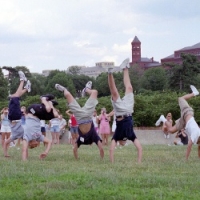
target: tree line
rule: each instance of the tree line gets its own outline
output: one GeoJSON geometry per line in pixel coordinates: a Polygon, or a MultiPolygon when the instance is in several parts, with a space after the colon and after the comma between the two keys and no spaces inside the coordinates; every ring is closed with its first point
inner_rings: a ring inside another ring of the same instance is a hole
{"type": "MultiPolygon", "coordinates": [[[[166,65],[145,70],[136,65],[131,67],[129,71],[130,73],[130,77],[134,90],[135,97],[134,116],[134,120],[135,126],[154,126],[155,122],[160,114],[165,114],[170,111],[176,119],[179,117],[178,97],[190,91],[189,85],[194,85],[198,88],[200,88],[200,63],[194,55],[186,54],[182,54],[182,64],[175,64],[169,63],[166,65]]],[[[102,107],[106,107],[109,112],[113,109],[110,100],[110,93],[107,78],[107,74],[105,73],[100,74],[96,79],[85,75],[79,75],[79,68],[75,66],[70,67],[69,73],[59,70],[54,70],[50,72],[49,76],[46,77],[40,74],[30,72],[28,68],[24,66],[18,66],[14,67],[4,66],[0,68],[0,107],[2,108],[8,105],[8,95],[14,93],[18,87],[19,81],[18,71],[21,70],[25,73],[27,77],[32,83],[32,89],[31,93],[27,94],[22,97],[22,105],[27,106],[33,103],[40,103],[39,97],[43,94],[50,93],[56,96],[59,103],[58,108],[66,119],[65,111],[66,109],[66,101],[61,93],[54,88],[56,83],[66,86],[69,91],[76,97],[81,105],[84,105],[86,98],[81,98],[81,91],[85,86],[86,82],[90,80],[93,82],[93,88],[98,90],[99,103],[97,106],[98,113],[102,107]],[[2,69],[8,70],[8,77],[4,79],[4,75],[2,69]]],[[[118,72],[114,74],[117,87],[122,96],[124,92],[123,76],[122,72],[118,72]]],[[[200,115],[198,103],[199,97],[195,97],[191,102],[195,109],[195,114],[197,122],[200,122],[200,115]]]]}

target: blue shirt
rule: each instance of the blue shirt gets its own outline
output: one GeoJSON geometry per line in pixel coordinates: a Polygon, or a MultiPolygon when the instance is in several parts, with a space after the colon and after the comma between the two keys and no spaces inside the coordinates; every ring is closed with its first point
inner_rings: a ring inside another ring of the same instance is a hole
{"type": "Polygon", "coordinates": [[[4,115],[4,119],[3,117],[1,124],[5,126],[9,126],[10,124],[10,120],[8,119],[8,115],[4,115]]]}

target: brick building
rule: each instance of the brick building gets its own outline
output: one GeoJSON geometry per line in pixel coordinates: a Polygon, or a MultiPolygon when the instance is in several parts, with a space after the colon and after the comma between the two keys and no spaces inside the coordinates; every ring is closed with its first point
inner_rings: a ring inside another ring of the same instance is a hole
{"type": "Polygon", "coordinates": [[[161,65],[158,61],[154,61],[153,56],[152,58],[142,57],[141,54],[141,43],[138,38],[139,37],[135,36],[131,44],[132,46],[132,62],[129,64],[132,66],[136,64],[140,66],[141,68],[146,69],[153,67],[161,66],[161,65]]]}
{"type": "Polygon", "coordinates": [[[161,59],[161,62],[162,64],[167,63],[175,63],[180,64],[182,63],[181,54],[182,53],[191,54],[196,56],[199,61],[200,61],[200,43],[198,43],[192,46],[185,47],[179,50],[173,51],[175,52],[171,55],[165,58],[161,59]]]}

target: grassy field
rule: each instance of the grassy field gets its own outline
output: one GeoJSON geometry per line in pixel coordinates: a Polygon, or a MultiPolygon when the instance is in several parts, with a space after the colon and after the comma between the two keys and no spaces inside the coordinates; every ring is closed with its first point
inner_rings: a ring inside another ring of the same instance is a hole
{"type": "Polygon", "coordinates": [[[154,145],[149,145],[143,146],[143,160],[142,164],[136,164],[136,151],[133,145],[126,146],[121,149],[116,149],[115,154],[115,163],[111,164],[109,161],[108,147],[104,147],[105,155],[104,161],[100,160],[98,149],[95,145],[91,146],[81,146],[79,153],[80,158],[77,162],[72,155],[72,147],[68,145],[53,146],[47,158],[42,161],[38,159],[39,154],[44,150],[42,145],[40,147],[29,151],[29,161],[25,162],[21,162],[21,152],[15,148],[9,148],[11,158],[0,157],[0,200],[12,199],[13,200],[18,199],[22,200],[27,199],[31,200],[34,199],[61,199],[65,200],[76,199],[109,199],[174,199],[199,199],[200,181],[200,161],[197,156],[197,146],[194,146],[188,162],[185,161],[185,151],[186,147],[176,146],[154,145]]]}

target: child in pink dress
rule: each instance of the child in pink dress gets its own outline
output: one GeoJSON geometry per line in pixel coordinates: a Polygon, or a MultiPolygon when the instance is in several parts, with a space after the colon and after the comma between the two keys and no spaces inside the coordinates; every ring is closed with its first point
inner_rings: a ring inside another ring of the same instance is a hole
{"type": "Polygon", "coordinates": [[[103,108],[101,109],[101,113],[99,117],[100,124],[99,133],[101,134],[102,140],[103,145],[108,145],[108,138],[110,134],[110,123],[109,125],[110,118],[106,112],[106,110],[107,109],[103,108]]]}

